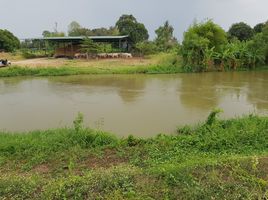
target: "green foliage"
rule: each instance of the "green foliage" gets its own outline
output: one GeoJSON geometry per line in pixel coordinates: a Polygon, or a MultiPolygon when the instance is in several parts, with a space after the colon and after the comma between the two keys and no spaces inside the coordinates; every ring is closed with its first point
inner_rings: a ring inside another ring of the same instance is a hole
{"type": "Polygon", "coordinates": [[[107,29],[108,28],[101,28],[91,29],[93,30],[86,28],[82,27],[78,22],[74,21],[73,22],[72,21],[68,27],[68,35],[71,36],[104,36],[119,35],[119,32],[116,27],[111,27],[107,29]]]}
{"type": "Polygon", "coordinates": [[[81,45],[81,51],[85,53],[87,53],[88,57],[90,55],[94,55],[98,53],[100,51],[100,47],[98,43],[92,42],[94,41],[89,38],[85,38],[82,44],[81,45]]]}
{"type": "Polygon", "coordinates": [[[206,124],[210,126],[214,124],[217,120],[218,113],[219,114],[224,111],[220,110],[222,109],[214,109],[209,115],[206,121],[206,124]]]}
{"type": "Polygon", "coordinates": [[[34,178],[24,178],[16,176],[8,176],[6,177],[0,177],[0,198],[3,199],[31,199],[38,198],[37,189],[41,183],[41,181],[33,177],[34,178]]]}
{"type": "Polygon", "coordinates": [[[68,29],[68,35],[71,36],[80,36],[79,33],[79,29],[80,29],[82,28],[80,24],[78,22],[74,21],[73,21],[69,24],[68,29]]]}
{"type": "MultiPolygon", "coordinates": [[[[241,68],[245,68],[251,69],[264,64],[268,54],[267,41],[268,41],[265,36],[265,28],[263,28],[263,32],[258,34],[252,35],[250,40],[243,39],[239,40],[234,38],[227,43],[225,39],[220,41],[216,46],[215,39],[211,41],[210,32],[209,34],[208,28],[204,28],[198,31],[199,30],[194,31],[191,27],[187,33],[186,31],[184,38],[183,45],[180,52],[183,57],[185,71],[199,71],[220,70],[222,71],[226,69],[232,70],[236,70],[241,68]],[[205,35],[206,31],[208,37],[200,37],[197,33],[205,35]]],[[[239,29],[240,25],[234,25],[233,31],[238,27],[239,31],[243,31],[239,29]]],[[[210,22],[210,26],[212,26],[212,22],[210,22]]]]}
{"type": "Polygon", "coordinates": [[[143,41],[145,42],[140,42],[135,45],[135,51],[137,51],[137,53],[144,55],[148,55],[155,54],[158,50],[158,49],[155,43],[153,42],[147,41],[143,41]]]}
{"type": "Polygon", "coordinates": [[[119,50],[118,50],[114,48],[113,48],[111,44],[102,43],[98,43],[99,47],[99,52],[104,53],[119,52],[119,50]]]}
{"type": "Polygon", "coordinates": [[[180,53],[183,57],[185,67],[192,66],[194,71],[207,71],[207,60],[214,55],[221,49],[221,46],[227,43],[227,39],[225,31],[220,27],[214,23],[210,20],[202,23],[195,23],[189,28],[187,32],[185,32],[183,41],[182,46],[180,50],[180,53]],[[211,52],[212,49],[212,54],[211,52]]]}
{"type": "Polygon", "coordinates": [[[239,22],[241,23],[236,23],[231,26],[228,32],[228,34],[232,37],[234,37],[241,41],[246,41],[252,38],[254,34],[254,30],[247,24],[243,22],[239,22]]]}
{"type": "Polygon", "coordinates": [[[177,43],[178,43],[176,38],[173,35],[174,28],[170,25],[168,21],[166,21],[163,26],[160,26],[155,32],[157,36],[155,40],[155,42],[157,46],[160,51],[166,52],[176,47],[177,43]]]}
{"type": "Polygon", "coordinates": [[[20,47],[20,43],[19,39],[12,34],[12,33],[7,30],[1,30],[0,28],[0,50],[3,50],[9,52],[13,52],[20,47]]]}
{"type": "Polygon", "coordinates": [[[85,196],[88,199],[124,199],[136,196],[135,195],[134,186],[134,182],[133,178],[138,172],[135,168],[127,167],[117,167],[104,172],[102,171],[98,171],[94,173],[87,173],[84,177],[75,176],[71,176],[67,178],[62,178],[46,186],[44,194],[42,196],[43,199],[84,199],[85,196]]]}
{"type": "Polygon", "coordinates": [[[0,133],[0,171],[5,173],[0,173],[0,197],[4,199],[225,199],[256,199],[267,198],[268,181],[267,176],[267,157],[268,149],[267,142],[268,118],[251,115],[229,120],[216,120],[217,110],[212,112],[209,122],[192,127],[184,127],[178,130],[178,135],[159,135],[153,138],[143,139],[138,139],[132,136],[125,139],[118,139],[108,134],[88,129],[81,129],[78,134],[74,129],[62,129],[46,131],[36,131],[31,133],[17,134],[0,133]]]}
{"type": "Polygon", "coordinates": [[[26,49],[21,49],[22,56],[27,59],[37,58],[48,57],[52,56],[53,55],[53,51],[36,50],[32,51],[34,50],[26,49]]]}
{"type": "Polygon", "coordinates": [[[256,25],[255,24],[254,28],[253,28],[255,33],[261,33],[264,27],[265,27],[265,23],[260,23],[256,25]]]}
{"type": "Polygon", "coordinates": [[[118,28],[120,34],[123,35],[128,35],[133,43],[133,44],[137,44],[136,43],[148,40],[149,36],[148,34],[148,30],[145,28],[144,24],[138,22],[134,16],[132,15],[122,15],[118,20],[116,23],[116,27],[118,28]]]}
{"type": "Polygon", "coordinates": [[[84,118],[83,114],[79,112],[76,118],[73,122],[74,128],[77,133],[82,129],[83,125],[84,118]]]}
{"type": "Polygon", "coordinates": [[[52,32],[45,30],[44,32],[43,30],[42,36],[45,37],[64,37],[65,35],[65,33],[63,32],[56,32],[58,31],[52,32]]]}
{"type": "Polygon", "coordinates": [[[266,23],[266,24],[262,31],[262,37],[264,41],[264,44],[262,45],[265,45],[265,51],[264,49],[265,53],[265,61],[267,65],[268,63],[268,23],[266,23]]]}

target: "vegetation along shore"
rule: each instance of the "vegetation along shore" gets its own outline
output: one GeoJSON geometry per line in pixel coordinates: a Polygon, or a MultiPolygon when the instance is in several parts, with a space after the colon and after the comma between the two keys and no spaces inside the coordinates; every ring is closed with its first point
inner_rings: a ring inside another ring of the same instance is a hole
{"type": "Polygon", "coordinates": [[[209,116],[206,122],[192,127],[188,126],[178,128],[176,135],[159,135],[153,138],[142,139],[131,136],[120,139],[111,134],[83,127],[83,117],[80,113],[75,120],[72,128],[42,131],[36,131],[28,133],[0,133],[0,197],[6,199],[264,199],[268,198],[268,179],[267,175],[268,157],[268,118],[252,115],[226,120],[217,119],[218,110],[214,110],[209,116]]]}
{"type": "Polygon", "coordinates": [[[0,53],[0,58],[12,60],[12,67],[0,69],[0,77],[9,76],[33,75],[38,76],[88,74],[96,74],[159,73],[198,72],[239,70],[255,70],[259,68],[266,69],[268,64],[268,22],[259,23],[253,28],[243,22],[235,23],[226,32],[220,25],[216,24],[211,20],[207,20],[200,22],[195,21],[184,33],[181,43],[174,36],[174,27],[167,21],[156,30],[156,38],[149,41],[149,34],[144,24],[139,22],[133,15],[122,15],[115,24],[115,25],[108,29],[102,28],[91,30],[83,27],[75,21],[70,24],[68,28],[68,36],[61,32],[57,32],[43,31],[43,38],[25,40],[21,42],[10,32],[6,30],[0,30],[0,48],[6,53],[0,53]],[[129,55],[126,57],[117,57],[122,54],[129,55]],[[105,38],[106,42],[96,41],[105,38]],[[66,39],[69,43],[63,43],[66,39]],[[75,47],[74,44],[80,44],[75,47]]]}
{"type": "MultiPolygon", "coordinates": [[[[15,133],[0,131],[0,199],[142,199],[268,199],[268,116],[251,115],[225,120],[218,119],[219,110],[213,110],[205,122],[195,126],[186,126],[178,128],[176,134],[170,135],[160,134],[156,137],[144,139],[135,137],[119,138],[110,133],[83,127],[83,115],[79,114],[73,123],[73,127],[50,130],[15,133]]],[[[261,22],[253,27],[243,22],[234,23],[227,31],[212,20],[196,21],[185,31],[181,43],[174,35],[174,28],[167,20],[155,30],[155,38],[151,39],[144,24],[130,14],[124,14],[109,28],[98,28],[90,29],[82,26],[76,21],[71,22],[66,33],[57,30],[57,23],[54,31],[43,30],[42,37],[20,40],[8,30],[0,30],[0,77],[27,76],[57,76],[87,74],[165,74],[218,71],[268,70],[268,22],[261,22]]],[[[231,103],[241,103],[233,99],[248,98],[241,92],[248,89],[242,85],[250,85],[246,80],[240,85],[229,82],[223,88],[209,82],[206,84],[213,86],[212,96],[206,96],[205,90],[200,87],[204,82],[192,81],[196,83],[191,86],[187,81],[186,101],[197,98],[201,95],[192,95],[193,88],[199,88],[207,99],[217,98],[216,92],[223,93],[227,87],[237,92],[232,94],[231,103]]],[[[17,100],[16,104],[22,103],[18,97],[21,88],[17,87],[16,93],[4,101],[4,107],[8,103],[13,106],[12,98],[17,100]]],[[[254,101],[265,104],[267,99],[264,95],[260,98],[254,93],[249,93],[254,101]]],[[[196,110],[205,105],[196,101],[191,106],[191,114],[196,116],[196,110]]],[[[33,96],[28,86],[27,101],[38,101],[33,96]]],[[[32,111],[30,106],[24,108],[23,117],[32,111]]],[[[164,97],[169,86],[169,82],[161,91],[164,97]]],[[[170,112],[166,117],[159,110],[157,114],[169,120],[170,112]]],[[[133,97],[140,88],[130,90],[133,97]]],[[[12,116],[8,116],[12,125],[16,122],[12,116]]],[[[118,110],[104,110],[115,115],[118,110]]],[[[164,105],[169,103],[168,98],[160,102],[164,105]]],[[[251,91],[259,87],[266,88],[258,83],[251,91]]],[[[180,88],[170,92],[183,93],[180,88]]],[[[97,110],[95,102],[99,101],[100,97],[93,98],[97,110]]],[[[82,96],[73,94],[77,99],[82,96]]],[[[263,83],[267,77],[261,77],[263,83]]],[[[68,93],[63,98],[69,99],[68,93]]],[[[47,98],[42,103],[48,103],[47,98]]],[[[244,111],[250,107],[243,107],[244,111]]],[[[214,80],[219,81],[215,75],[214,80]]],[[[121,95],[125,92],[123,87],[121,95]]],[[[65,108],[59,111],[64,112],[65,108]]],[[[211,106],[211,102],[206,103],[211,106]]]]}

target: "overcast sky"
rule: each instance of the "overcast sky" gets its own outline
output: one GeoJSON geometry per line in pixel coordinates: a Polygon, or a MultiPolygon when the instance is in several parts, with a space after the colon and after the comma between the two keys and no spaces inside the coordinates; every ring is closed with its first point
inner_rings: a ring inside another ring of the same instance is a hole
{"type": "Polygon", "coordinates": [[[55,22],[58,22],[58,31],[67,31],[68,24],[74,20],[78,22],[84,27],[90,28],[103,27],[108,27],[114,25],[117,19],[123,14],[133,14],[140,22],[144,23],[149,31],[151,38],[155,36],[153,31],[168,19],[175,29],[175,36],[181,40],[183,33],[195,19],[202,20],[210,18],[227,30],[232,23],[243,21],[253,26],[258,23],[268,20],[268,0],[0,0],[1,10],[0,25],[0,29],[7,29],[14,33],[17,37],[22,38],[36,37],[41,36],[43,30],[48,30],[52,31],[55,26],[55,22]]]}

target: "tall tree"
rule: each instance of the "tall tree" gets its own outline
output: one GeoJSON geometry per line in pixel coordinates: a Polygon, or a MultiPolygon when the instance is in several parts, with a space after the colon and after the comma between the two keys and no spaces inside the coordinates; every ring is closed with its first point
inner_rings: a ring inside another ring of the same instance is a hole
{"type": "Polygon", "coordinates": [[[136,18],[132,15],[122,15],[116,23],[116,27],[118,28],[120,34],[123,35],[129,35],[130,38],[135,45],[136,43],[148,40],[149,36],[148,31],[145,26],[144,24],[138,22],[136,18]]]}
{"type": "Polygon", "coordinates": [[[234,37],[241,41],[245,41],[251,39],[253,37],[254,33],[253,29],[247,24],[243,22],[239,22],[241,23],[236,23],[231,26],[228,32],[231,37],[234,37]]]}
{"type": "Polygon", "coordinates": [[[89,38],[85,38],[82,43],[81,46],[81,51],[87,54],[87,58],[89,58],[89,55],[93,55],[98,53],[100,49],[100,46],[92,40],[89,38]]]}
{"type": "Polygon", "coordinates": [[[257,33],[261,33],[263,28],[265,27],[265,23],[260,23],[255,26],[254,27],[254,32],[257,33]]]}
{"type": "Polygon", "coordinates": [[[219,25],[215,24],[211,19],[207,21],[202,23],[195,23],[185,32],[183,41],[181,49],[181,54],[182,54],[185,65],[195,67],[197,68],[193,70],[206,70],[207,65],[205,65],[211,61],[206,60],[209,57],[205,55],[211,52],[212,49],[216,53],[220,51],[222,46],[227,43],[227,37],[225,32],[219,25]]]}
{"type": "Polygon", "coordinates": [[[104,27],[98,28],[92,29],[92,30],[87,28],[81,27],[77,22],[73,21],[68,27],[68,35],[71,36],[104,36],[119,35],[119,32],[117,28],[112,26],[108,28],[102,28],[104,27]]]}
{"type": "Polygon", "coordinates": [[[43,30],[42,36],[45,37],[64,37],[65,35],[65,33],[63,32],[51,32],[47,30],[45,30],[44,32],[43,30]]]}
{"type": "Polygon", "coordinates": [[[19,39],[15,36],[10,31],[6,30],[1,30],[0,28],[0,49],[8,52],[11,52],[19,48],[20,47],[20,43],[19,39]]]}
{"type": "Polygon", "coordinates": [[[168,21],[166,21],[163,26],[160,26],[155,32],[157,36],[155,40],[155,42],[160,51],[168,51],[168,50],[173,48],[177,43],[177,41],[175,37],[173,35],[174,28],[170,25],[168,21]]]}
{"type": "Polygon", "coordinates": [[[81,26],[78,22],[74,21],[70,23],[68,27],[68,35],[71,36],[77,36],[79,35],[79,31],[82,27],[81,26]]]}
{"type": "Polygon", "coordinates": [[[262,30],[262,33],[263,39],[265,42],[265,47],[266,45],[265,50],[265,55],[266,59],[265,60],[266,64],[268,64],[268,21],[265,26],[262,30]]]}

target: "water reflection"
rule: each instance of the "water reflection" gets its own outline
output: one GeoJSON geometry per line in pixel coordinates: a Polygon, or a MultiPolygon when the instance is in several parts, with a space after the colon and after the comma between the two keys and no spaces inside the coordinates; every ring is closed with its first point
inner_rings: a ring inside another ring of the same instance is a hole
{"type": "Polygon", "coordinates": [[[85,114],[85,125],[114,132],[121,136],[132,134],[140,136],[151,136],[161,132],[169,133],[175,130],[176,126],[188,123],[196,123],[205,119],[210,111],[217,106],[225,110],[223,117],[232,117],[237,115],[246,114],[255,110],[259,113],[268,114],[268,72],[240,72],[236,73],[213,73],[166,75],[110,75],[82,76],[27,78],[0,78],[0,129],[15,130],[25,130],[55,128],[61,126],[70,126],[75,115],[80,111],[85,114]]]}
{"type": "Polygon", "coordinates": [[[55,83],[59,83],[60,91],[63,83],[70,85],[71,87],[78,86],[81,90],[81,86],[86,86],[83,88],[85,92],[92,93],[96,92],[99,93],[101,89],[107,88],[104,90],[115,90],[125,103],[134,102],[140,97],[144,94],[144,89],[146,85],[146,81],[148,81],[148,77],[141,75],[118,76],[116,75],[99,75],[97,76],[81,76],[78,78],[77,76],[63,77],[58,77],[49,79],[50,82],[52,82],[51,89],[55,89],[55,83]]]}

